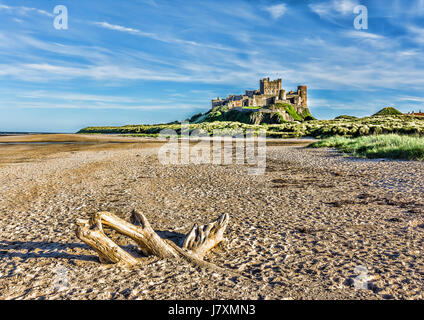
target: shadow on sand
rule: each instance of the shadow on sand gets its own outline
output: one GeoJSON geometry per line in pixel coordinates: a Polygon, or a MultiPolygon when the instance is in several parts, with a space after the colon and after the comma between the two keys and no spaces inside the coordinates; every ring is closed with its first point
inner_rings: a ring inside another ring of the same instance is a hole
{"type": "Polygon", "coordinates": [[[98,261],[98,257],[95,255],[91,255],[68,253],[76,248],[92,250],[90,247],[82,243],[68,243],[46,242],[34,242],[10,241],[2,240],[0,243],[0,259],[18,257],[24,260],[36,258],[46,258],[63,259],[87,261],[98,261]]]}
{"type": "MultiPolygon", "coordinates": [[[[43,258],[77,260],[89,262],[90,261],[99,262],[98,254],[89,246],[83,243],[36,242],[30,241],[14,241],[0,240],[0,259],[11,259],[15,257],[21,258],[23,260],[41,258],[43,258]],[[76,249],[81,249],[88,250],[94,254],[92,255],[72,253],[76,249]]],[[[185,235],[175,232],[155,230],[159,236],[173,241],[176,245],[181,246],[184,239],[185,235]]],[[[143,256],[135,245],[120,246],[128,252],[136,256],[143,256]]]]}

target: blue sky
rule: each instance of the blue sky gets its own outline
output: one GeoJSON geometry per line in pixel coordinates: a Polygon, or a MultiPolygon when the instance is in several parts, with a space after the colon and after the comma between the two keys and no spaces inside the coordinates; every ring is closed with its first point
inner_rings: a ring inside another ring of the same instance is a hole
{"type": "Polygon", "coordinates": [[[0,131],[73,132],[88,125],[117,125],[166,122],[185,119],[195,113],[208,111],[212,98],[241,93],[246,89],[257,89],[261,77],[282,78],[284,88],[291,90],[302,84],[308,85],[310,109],[313,115],[321,119],[329,119],[341,114],[362,116],[371,114],[385,106],[392,105],[405,112],[424,108],[424,0],[377,0],[373,1],[345,0],[298,1],[224,0],[174,0],[170,1],[150,0],[113,1],[109,0],[36,1],[0,0],[0,131]],[[55,30],[53,9],[57,5],[65,5],[68,10],[68,30],[55,30]],[[354,24],[356,5],[367,6],[369,18],[367,30],[355,30],[354,24]]]}

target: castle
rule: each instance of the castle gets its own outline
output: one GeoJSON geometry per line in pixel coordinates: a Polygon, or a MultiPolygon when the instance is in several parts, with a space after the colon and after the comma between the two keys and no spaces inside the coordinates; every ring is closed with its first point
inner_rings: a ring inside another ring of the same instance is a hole
{"type": "Polygon", "coordinates": [[[231,95],[224,99],[217,98],[212,100],[212,107],[221,106],[227,106],[231,108],[240,107],[261,107],[281,103],[288,103],[300,108],[307,108],[307,86],[298,86],[297,91],[286,92],[286,90],[282,89],[282,80],[278,79],[271,82],[269,78],[265,78],[260,81],[260,89],[251,91],[247,90],[244,95],[231,95]]]}

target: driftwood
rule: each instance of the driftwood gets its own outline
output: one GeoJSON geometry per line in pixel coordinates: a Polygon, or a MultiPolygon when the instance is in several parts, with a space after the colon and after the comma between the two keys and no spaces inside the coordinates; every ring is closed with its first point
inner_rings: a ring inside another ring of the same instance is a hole
{"type": "Polygon", "coordinates": [[[107,226],[124,235],[134,240],[144,255],[154,255],[162,259],[169,258],[181,258],[198,266],[211,268],[220,271],[228,271],[234,274],[241,275],[230,270],[223,269],[203,260],[203,258],[211,249],[224,240],[224,233],[228,224],[229,218],[228,214],[224,214],[214,221],[208,224],[200,226],[194,225],[190,232],[186,236],[180,247],[168,239],[161,238],[153,229],[145,216],[140,212],[133,210],[130,223],[109,212],[99,212],[92,215],[91,219],[78,219],[76,234],[78,238],[93,248],[99,255],[100,262],[105,263],[118,263],[128,265],[135,265],[140,262],[140,259],[133,256],[127,252],[109,238],[103,231],[103,226],[107,226]]]}

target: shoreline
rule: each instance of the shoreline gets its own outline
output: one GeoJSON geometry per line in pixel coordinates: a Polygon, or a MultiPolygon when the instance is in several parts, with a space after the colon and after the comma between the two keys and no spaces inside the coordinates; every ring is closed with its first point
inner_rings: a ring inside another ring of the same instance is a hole
{"type": "MultiPolygon", "coordinates": [[[[30,142],[79,142],[83,141],[88,142],[126,142],[130,141],[132,142],[155,141],[164,141],[168,138],[162,137],[153,137],[141,136],[139,137],[130,135],[130,136],[122,134],[105,134],[101,133],[91,134],[78,133],[70,134],[52,134],[48,133],[44,134],[31,134],[19,135],[21,134],[0,136],[0,143],[15,142],[23,142],[21,143],[30,142]]],[[[265,137],[266,141],[274,142],[301,143],[318,141],[319,139],[311,137],[287,138],[283,138],[265,137]]],[[[189,139],[195,141],[201,140],[208,141],[212,141],[215,139],[222,139],[220,138],[235,140],[240,138],[236,138],[223,136],[224,137],[196,137],[184,138],[178,137],[179,140],[189,139]]],[[[254,140],[262,140],[255,137],[254,140]]],[[[242,140],[246,140],[246,138],[242,138],[242,140]]]]}

